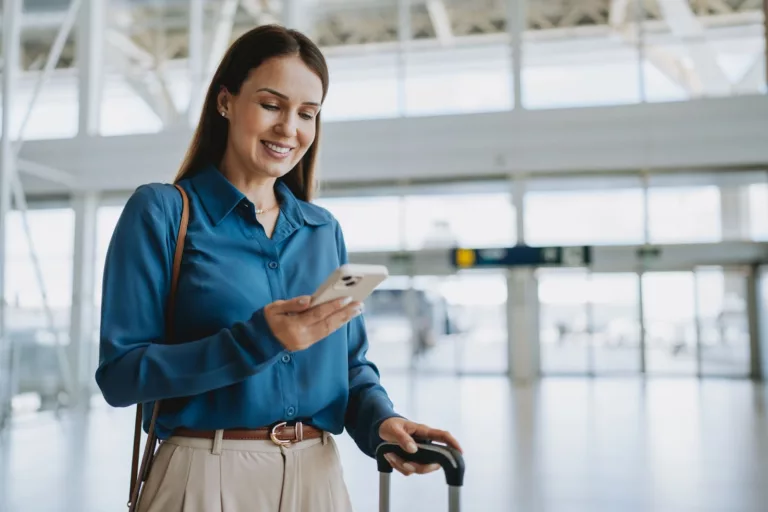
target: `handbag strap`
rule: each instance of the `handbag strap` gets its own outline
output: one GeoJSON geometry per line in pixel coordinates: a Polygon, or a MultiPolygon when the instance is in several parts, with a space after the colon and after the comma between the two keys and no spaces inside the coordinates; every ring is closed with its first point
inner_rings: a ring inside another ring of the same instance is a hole
{"type": "MultiPolygon", "coordinates": [[[[138,459],[142,426],[142,404],[137,404],[133,449],[129,498],[128,504],[129,510],[133,512],[137,505],[139,490],[146,477],[154,451],[156,439],[155,426],[160,407],[160,400],[156,400],[154,406],[140,469],[138,459]]],[[[169,343],[174,337],[174,325],[173,318],[175,311],[176,295],[183,252],[189,219],[189,199],[181,185],[175,184],[182,197],[182,209],[181,220],[177,237],[172,272],[171,286],[166,309],[165,322],[166,339],[169,343]]]]}

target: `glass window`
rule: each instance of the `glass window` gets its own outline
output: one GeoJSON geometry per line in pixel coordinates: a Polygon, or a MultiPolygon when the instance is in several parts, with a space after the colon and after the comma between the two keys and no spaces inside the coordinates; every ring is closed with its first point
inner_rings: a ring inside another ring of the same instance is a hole
{"type": "Polygon", "coordinates": [[[650,187],[648,193],[648,210],[650,243],[675,243],[716,242],[722,240],[720,192],[717,186],[703,186],[701,187],[650,187]]]}
{"type": "Polygon", "coordinates": [[[15,414],[54,407],[63,384],[57,345],[69,344],[69,333],[72,292],[72,267],[74,243],[74,211],[68,208],[32,210],[27,211],[28,224],[53,323],[52,333],[30,248],[20,212],[11,210],[7,219],[7,255],[5,273],[5,293],[8,310],[8,333],[15,347],[15,396],[11,402],[15,414]]]}
{"type": "MultiPolygon", "coordinates": [[[[34,105],[27,125],[23,135],[24,140],[55,139],[75,137],[78,129],[79,105],[77,75],[56,72],[41,90],[34,105]]],[[[11,132],[13,138],[17,138],[21,125],[31,103],[38,75],[34,74],[23,76],[15,86],[13,104],[11,111],[11,132]]]]}
{"type": "Polygon", "coordinates": [[[406,115],[451,114],[507,110],[512,107],[510,49],[501,45],[492,46],[457,48],[441,48],[432,50],[410,51],[405,54],[405,73],[406,115]]]}
{"type": "MultiPolygon", "coordinates": [[[[40,267],[49,305],[53,308],[68,311],[71,303],[72,271],[72,264],[74,245],[74,213],[71,208],[55,209],[27,210],[27,215],[32,241],[40,267]]],[[[29,246],[19,211],[11,211],[7,218],[8,237],[7,242],[6,295],[13,306],[21,308],[40,309],[44,305],[36,277],[29,246]]]]}
{"type": "Polygon", "coordinates": [[[151,95],[148,88],[145,83],[151,81],[150,73],[146,73],[146,77],[133,79],[132,84],[128,80],[117,74],[110,74],[106,76],[103,93],[103,99],[101,107],[100,130],[101,135],[110,136],[143,133],[155,133],[163,130],[163,123],[158,115],[147,102],[150,101],[159,105],[160,99],[151,95]],[[143,87],[147,87],[142,98],[141,91],[143,87]]]}
{"type": "Polygon", "coordinates": [[[433,247],[507,247],[515,244],[516,238],[516,228],[514,208],[511,202],[510,194],[498,193],[494,194],[469,194],[405,196],[405,236],[407,249],[414,250],[433,247]]]}
{"type": "Polygon", "coordinates": [[[337,218],[343,231],[348,252],[361,251],[373,251],[398,250],[403,248],[401,227],[402,199],[396,196],[384,196],[382,197],[351,197],[321,198],[316,200],[317,204],[326,208],[337,218]]]}
{"type": "Polygon", "coordinates": [[[398,56],[396,52],[374,54],[329,56],[327,60],[330,78],[329,90],[323,106],[322,117],[324,121],[335,120],[333,121],[397,117],[400,113],[400,95],[398,81],[398,56]]]}
{"type": "Polygon", "coordinates": [[[752,239],[762,241],[768,240],[768,183],[751,184],[748,191],[750,210],[750,234],[752,239]]]}
{"type": "Polygon", "coordinates": [[[615,190],[567,191],[533,191],[526,193],[524,201],[525,211],[526,244],[535,245],[626,244],[643,243],[643,198],[641,189],[617,189],[615,190]]]}
{"type": "Polygon", "coordinates": [[[524,68],[522,73],[523,103],[527,109],[559,108],[585,106],[598,106],[636,103],[640,101],[638,79],[638,55],[631,47],[608,53],[598,50],[597,41],[591,50],[581,50],[585,45],[574,42],[559,41],[558,45],[563,50],[563,54],[556,57],[555,50],[546,47],[555,45],[550,42],[529,40],[524,43],[526,55],[523,60],[524,68]],[[586,55],[572,55],[578,51],[586,53],[586,55]],[[583,62],[586,56],[592,62],[583,62]]]}

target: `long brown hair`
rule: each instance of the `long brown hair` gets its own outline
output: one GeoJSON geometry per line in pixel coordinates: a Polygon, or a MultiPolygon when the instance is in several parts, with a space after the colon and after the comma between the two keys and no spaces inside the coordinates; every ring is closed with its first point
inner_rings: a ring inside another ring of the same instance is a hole
{"type": "MultiPolygon", "coordinates": [[[[209,86],[199,121],[184,159],[174,183],[193,175],[207,165],[219,165],[224,155],[228,138],[229,122],[218,114],[217,98],[222,86],[234,95],[238,94],[249,73],[270,58],[292,55],[298,55],[306,65],[321,78],[323,89],[323,101],[327,93],[329,77],[326,62],[319,48],[307,37],[300,32],[275,25],[265,25],[253,29],[239,37],[230,47],[222,59],[209,86]]],[[[314,142],[293,169],[280,179],[286,184],[297,198],[307,201],[312,199],[315,186],[315,169],[319,145],[320,129],[320,113],[316,117],[316,134],[314,142]]]]}

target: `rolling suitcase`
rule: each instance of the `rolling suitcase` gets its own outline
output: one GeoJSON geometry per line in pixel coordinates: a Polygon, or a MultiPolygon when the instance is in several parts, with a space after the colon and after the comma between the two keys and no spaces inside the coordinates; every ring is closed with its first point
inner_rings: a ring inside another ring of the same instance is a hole
{"type": "Polygon", "coordinates": [[[435,444],[428,440],[417,440],[418,450],[415,454],[406,453],[399,445],[392,443],[383,443],[378,446],[376,452],[376,457],[380,479],[379,512],[390,512],[390,482],[393,469],[389,463],[383,456],[388,453],[394,453],[406,461],[427,464],[438,463],[444,471],[449,489],[449,512],[460,512],[460,492],[463,482],[465,467],[463,457],[459,451],[441,444],[435,444]]]}

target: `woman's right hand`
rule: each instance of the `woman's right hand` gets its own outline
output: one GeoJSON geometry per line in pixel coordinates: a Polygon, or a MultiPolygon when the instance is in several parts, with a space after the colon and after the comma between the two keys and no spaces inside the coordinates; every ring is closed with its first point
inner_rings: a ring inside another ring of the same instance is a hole
{"type": "Polygon", "coordinates": [[[279,300],[265,306],[264,313],[267,322],[274,335],[287,350],[294,351],[306,349],[335,331],[352,319],[362,313],[362,304],[358,302],[347,302],[348,299],[339,299],[315,306],[309,308],[310,296],[301,296],[290,300],[279,300]]]}

